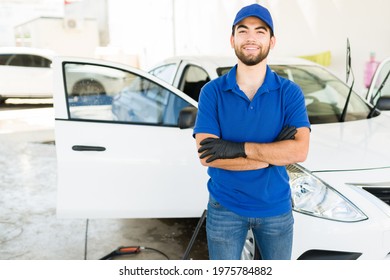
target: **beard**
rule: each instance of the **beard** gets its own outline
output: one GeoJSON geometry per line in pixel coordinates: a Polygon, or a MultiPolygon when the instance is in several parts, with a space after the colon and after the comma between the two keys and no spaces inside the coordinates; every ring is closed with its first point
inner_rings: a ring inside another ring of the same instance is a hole
{"type": "Polygon", "coordinates": [[[245,55],[241,48],[238,46],[236,46],[234,47],[235,53],[238,59],[244,64],[248,66],[253,66],[258,64],[264,60],[265,59],[266,59],[270,51],[270,45],[268,45],[268,46],[264,48],[264,52],[262,47],[261,49],[260,47],[260,52],[256,55],[245,55]]]}

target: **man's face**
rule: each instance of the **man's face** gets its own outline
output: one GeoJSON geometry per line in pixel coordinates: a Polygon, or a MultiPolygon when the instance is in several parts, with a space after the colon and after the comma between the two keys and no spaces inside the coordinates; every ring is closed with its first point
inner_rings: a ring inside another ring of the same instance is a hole
{"type": "Polygon", "coordinates": [[[274,46],[275,42],[275,38],[271,36],[269,27],[261,20],[256,17],[248,17],[243,20],[236,25],[234,35],[231,36],[231,44],[232,48],[234,48],[236,55],[240,61],[246,65],[251,66],[255,65],[263,61],[267,57],[269,52],[274,46]]]}

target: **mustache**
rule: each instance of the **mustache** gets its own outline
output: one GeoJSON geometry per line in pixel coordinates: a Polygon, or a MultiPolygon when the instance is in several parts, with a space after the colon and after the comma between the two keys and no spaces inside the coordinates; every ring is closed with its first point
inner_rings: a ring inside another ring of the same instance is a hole
{"type": "Polygon", "coordinates": [[[252,43],[245,43],[247,44],[244,44],[240,47],[244,48],[249,47],[256,47],[260,49],[262,49],[262,46],[258,44],[252,43]]]}

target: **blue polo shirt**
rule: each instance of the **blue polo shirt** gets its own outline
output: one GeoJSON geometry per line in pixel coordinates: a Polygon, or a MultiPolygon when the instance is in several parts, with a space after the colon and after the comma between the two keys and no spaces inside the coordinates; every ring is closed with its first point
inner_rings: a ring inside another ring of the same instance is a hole
{"type": "MultiPolygon", "coordinates": [[[[203,87],[199,98],[197,118],[194,129],[194,134],[201,133],[208,133],[213,134],[225,140],[237,142],[249,142],[266,143],[273,142],[284,126],[289,125],[297,127],[310,127],[302,91],[296,84],[277,75],[267,66],[265,80],[251,102],[239,88],[236,79],[237,64],[227,74],[209,82],[203,87]]],[[[210,177],[208,184],[208,189],[211,195],[222,205],[228,209],[240,215],[248,217],[266,217],[280,215],[291,210],[291,196],[288,175],[285,166],[275,166],[258,170],[244,171],[230,171],[217,168],[209,167],[207,172],[210,177]]]]}

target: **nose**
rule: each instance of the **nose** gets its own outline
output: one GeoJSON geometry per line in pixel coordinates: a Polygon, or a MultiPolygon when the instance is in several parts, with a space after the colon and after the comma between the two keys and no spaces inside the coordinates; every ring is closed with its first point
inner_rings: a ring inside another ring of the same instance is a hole
{"type": "Polygon", "coordinates": [[[249,31],[247,34],[247,36],[246,41],[249,42],[255,42],[256,40],[256,32],[252,31],[249,31]]]}

